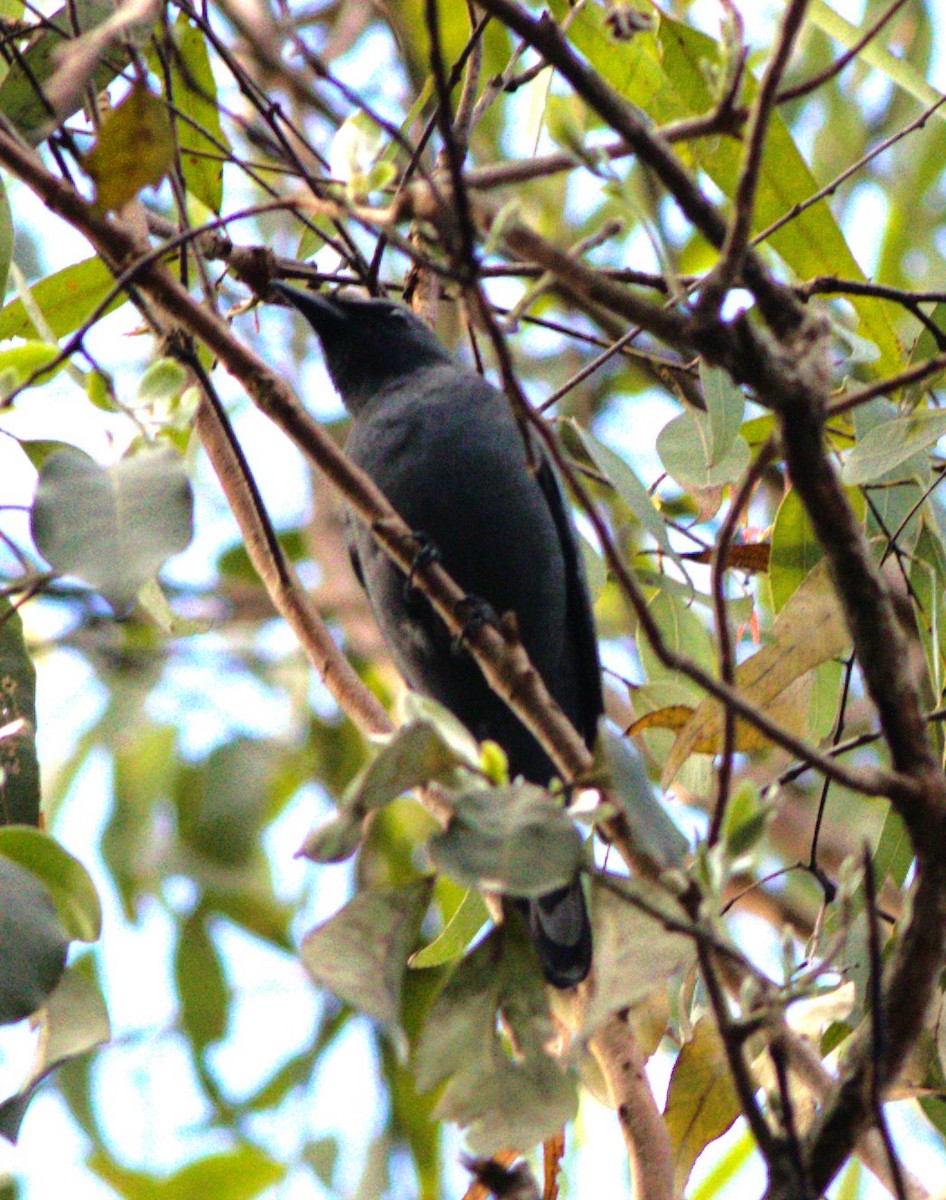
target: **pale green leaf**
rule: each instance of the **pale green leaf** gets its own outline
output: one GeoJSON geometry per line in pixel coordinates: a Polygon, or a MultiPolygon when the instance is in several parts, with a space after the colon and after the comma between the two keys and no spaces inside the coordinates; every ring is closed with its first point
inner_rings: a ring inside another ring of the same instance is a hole
{"type": "Polygon", "coordinates": [[[429,903],[432,886],[430,880],[422,880],[405,887],[379,887],[360,892],[334,916],[307,934],[301,946],[302,960],[315,982],[348,1003],[383,1023],[391,1033],[396,1031],[400,1018],[402,985],[408,957],[415,947],[420,925],[429,903]]]}
{"type": "Polygon", "coordinates": [[[28,825],[11,825],[0,829],[0,854],[24,867],[43,882],[55,904],[60,921],[70,938],[90,942],[98,938],[101,931],[101,906],[96,889],[86,868],[50,836],[28,825]]]}
{"type": "Polygon", "coordinates": [[[725,451],[717,454],[713,424],[705,414],[689,410],[678,415],[663,428],[657,438],[657,451],[666,470],[682,487],[701,489],[716,487],[737,480],[748,466],[751,455],[748,445],[741,437],[735,436],[725,451]]]}
{"type": "Polygon", "coordinates": [[[446,830],[433,836],[427,848],[433,864],[463,886],[480,886],[514,896],[537,897],[573,881],[581,859],[581,837],[571,820],[544,789],[523,783],[485,790],[474,790],[453,799],[454,813],[446,830]]]}
{"type": "Polygon", "coordinates": [[[924,410],[878,424],[864,435],[846,458],[842,475],[845,484],[851,486],[874,482],[890,474],[917,454],[935,445],[946,433],[946,410],[924,410]]]}
{"type": "Polygon", "coordinates": [[[41,471],[31,516],[31,530],[38,549],[58,573],[80,577],[106,597],[117,611],[125,610],[141,588],[169,557],[187,547],[192,535],[192,496],[186,472],[180,457],[170,449],[147,450],[103,468],[79,453],[62,452],[46,460],[41,471]]]}
{"type": "Polygon", "coordinates": [[[477,890],[469,888],[454,913],[441,932],[432,942],[410,957],[409,966],[419,969],[439,966],[461,956],[489,917],[485,903],[477,890]]]}
{"type": "Polygon", "coordinates": [[[16,862],[0,854],[0,962],[4,963],[0,977],[0,1024],[17,1022],[38,1010],[58,983],[63,971],[69,939],[58,918],[57,910],[47,889],[37,876],[16,862]]]}

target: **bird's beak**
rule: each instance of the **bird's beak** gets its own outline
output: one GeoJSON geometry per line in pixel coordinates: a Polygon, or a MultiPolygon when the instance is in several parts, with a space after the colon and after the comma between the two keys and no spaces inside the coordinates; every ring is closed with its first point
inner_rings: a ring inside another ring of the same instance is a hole
{"type": "Polygon", "coordinates": [[[318,334],[335,329],[345,321],[347,315],[343,307],[330,297],[318,292],[301,290],[279,281],[273,281],[270,286],[273,292],[285,300],[308,320],[318,334]]]}

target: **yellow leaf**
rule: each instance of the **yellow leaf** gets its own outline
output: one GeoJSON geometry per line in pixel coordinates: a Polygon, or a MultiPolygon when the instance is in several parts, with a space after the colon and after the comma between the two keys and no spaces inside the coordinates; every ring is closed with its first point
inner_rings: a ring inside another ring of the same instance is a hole
{"type": "Polygon", "coordinates": [[[704,1148],[728,1129],[739,1114],[739,1106],[721,1039],[711,1018],[703,1017],[695,1025],[692,1039],[682,1047],[672,1073],[664,1116],[674,1154],[674,1192],[681,1195],[694,1163],[704,1148]]]}
{"type": "MultiPolygon", "coordinates": [[[[829,580],[826,564],[822,562],[815,567],[788,601],[775,622],[773,642],[741,664],[736,673],[737,686],[745,699],[777,721],[796,732],[802,723],[810,681],[803,678],[812,669],[843,651],[850,641],[840,604],[829,580]]],[[[718,700],[708,696],[696,709],[674,743],[662,776],[662,787],[668,788],[691,752],[714,752],[720,744],[723,726],[722,708],[718,700]]],[[[744,729],[736,738],[740,750],[752,749],[765,743],[764,735],[754,731],[750,736],[744,729]]]]}
{"type": "Polygon", "coordinates": [[[104,118],[96,143],[83,160],[83,166],[96,185],[96,205],[102,211],[118,210],[146,186],[158,184],[173,162],[174,141],[170,118],[164,102],[144,86],[136,85],[119,105],[104,118]]]}
{"type": "Polygon", "coordinates": [[[649,729],[666,729],[677,731],[683,728],[692,716],[694,710],[691,706],[679,704],[668,706],[649,712],[634,722],[626,731],[628,736],[635,737],[649,729]]]}

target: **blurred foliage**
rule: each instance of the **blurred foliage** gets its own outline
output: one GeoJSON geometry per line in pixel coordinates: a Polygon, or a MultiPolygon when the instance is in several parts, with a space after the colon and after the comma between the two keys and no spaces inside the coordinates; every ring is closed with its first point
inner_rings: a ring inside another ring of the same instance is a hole
{"type": "MultiPolygon", "coordinates": [[[[529,1148],[575,1114],[581,1083],[602,1094],[586,1040],[612,1014],[630,1007],[648,1051],[674,1057],[665,1111],[678,1189],[702,1200],[739,1193],[751,1146],[743,1131],[699,1164],[701,1152],[730,1128],[740,1108],[674,890],[628,880],[581,841],[607,812],[563,811],[563,797],[506,780],[503,756],[416,699],[397,735],[370,746],[339,711],[282,631],[198,448],[192,379],[163,344],[140,361],[137,313],[101,259],[64,241],[23,185],[6,180],[0,196],[0,428],[11,477],[36,477],[33,500],[5,488],[0,627],[0,1022],[32,1021],[43,1033],[38,1061],[0,1108],[0,1132],[15,1140],[38,1086],[57,1089],[84,1139],[85,1166],[111,1194],[136,1199],[280,1195],[451,1196],[463,1185],[444,1122],[460,1125],[476,1153],[529,1148]],[[547,1054],[555,1013],[516,918],[490,928],[477,884],[533,896],[569,877],[580,862],[593,880],[599,991],[569,1055],[547,1054]],[[158,1160],[135,1150],[108,1080],[139,1074],[153,1069],[145,1105],[161,1106],[158,1160]],[[249,981],[257,964],[290,981],[290,1003],[265,1009],[249,981]],[[36,757],[34,661],[50,717],[42,799],[36,757]],[[446,833],[409,791],[426,783],[457,816],[446,833]],[[155,1019],[149,988],[171,997],[171,1013],[155,1019]],[[123,1057],[128,1041],[151,1048],[145,1059],[123,1057]],[[142,1022],[121,997],[139,988],[142,1022]]],[[[426,6],[419,0],[194,8],[176,0],[131,23],[99,0],[79,0],[43,18],[21,0],[5,0],[0,111],[60,174],[150,231],[156,252],[187,284],[216,294],[234,329],[323,412],[328,391],[307,337],[275,309],[255,308],[220,233],[321,284],[378,277],[393,294],[417,283],[408,250],[450,265],[433,229],[420,225],[383,237],[362,210],[386,206],[405,177],[431,173],[438,149],[426,6]]],[[[827,1055],[868,1018],[865,899],[858,866],[866,837],[891,945],[905,911],[912,856],[901,821],[885,802],[822,783],[744,722],[737,725],[732,798],[718,845],[694,847],[714,804],[723,723],[718,703],[658,659],[591,540],[584,545],[603,648],[612,728],[598,758],[651,860],[697,880],[713,931],[770,978],[773,1007],[808,1011],[810,1041],[827,1055]],[[826,803],[816,861],[809,856],[818,801],[826,803]]],[[[919,120],[932,95],[935,2],[909,0],[841,72],[830,68],[859,35],[824,4],[812,4],[767,136],[753,225],[764,260],[831,320],[837,395],[943,351],[946,108],[919,120]],[[911,294],[870,294],[867,279],[911,294]]],[[[617,547],[634,568],[666,645],[713,674],[718,668],[709,569],[736,487],[774,424],[723,372],[680,360],[647,335],[596,361],[622,331],[611,314],[576,312],[535,268],[499,252],[494,238],[479,264],[529,398],[557,397],[556,425],[617,547]]],[[[630,287],[679,293],[714,257],[638,161],[600,154],[612,134],[494,19],[473,42],[466,5],[441,3],[438,34],[458,105],[464,78],[483,99],[470,140],[470,170],[523,166],[489,201],[630,287]],[[567,169],[528,170],[564,149],[567,169]]],[[[859,764],[886,763],[812,527],[778,459],[762,474],[729,548],[726,603],[745,698],[812,745],[853,740],[859,764]]],[[[899,597],[938,752],[946,654],[946,521],[941,498],[943,417],[935,378],[831,419],[827,438],[877,562],[899,597]]],[[[739,24],[689,0],[558,0],[549,7],[586,63],[659,127],[706,117],[724,100],[739,61],[739,24]]],[[[277,536],[363,680],[394,711],[398,683],[346,563],[339,506],[320,479],[277,536]]],[[[936,1014],[897,1096],[923,1098],[920,1136],[946,1140],[943,1025],[936,1014]]],[[[723,128],[675,143],[681,159],[725,210],[739,177],[744,142],[723,128]]],[[[496,367],[469,324],[447,269],[437,329],[465,361],[496,367]]],[[[775,35],[776,19],[736,0],[752,38],[737,103],[751,105],[775,35]]],[[[259,470],[263,494],[282,504],[293,446],[259,470]]],[[[597,1185],[594,1164],[576,1153],[565,1159],[573,1194],[597,1185]]],[[[213,372],[238,434],[252,428],[244,399],[213,372]]],[[[772,1111],[782,1111],[761,1043],[748,1042],[772,1111]]],[[[858,30],[866,30],[889,6],[869,0],[858,30]]],[[[840,1186],[857,1195],[861,1169],[853,1159],[840,1186]]]]}

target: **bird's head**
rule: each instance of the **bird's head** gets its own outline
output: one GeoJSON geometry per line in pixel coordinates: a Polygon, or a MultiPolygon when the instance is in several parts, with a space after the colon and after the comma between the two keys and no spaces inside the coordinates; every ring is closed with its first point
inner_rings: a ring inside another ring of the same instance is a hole
{"type": "Polygon", "coordinates": [[[405,374],[439,362],[453,362],[451,355],[428,326],[404,306],[394,302],[346,294],[327,295],[302,290],[275,281],[272,289],[307,318],[320,340],[327,369],[346,406],[352,414],[357,414],[384,385],[405,374]]]}

